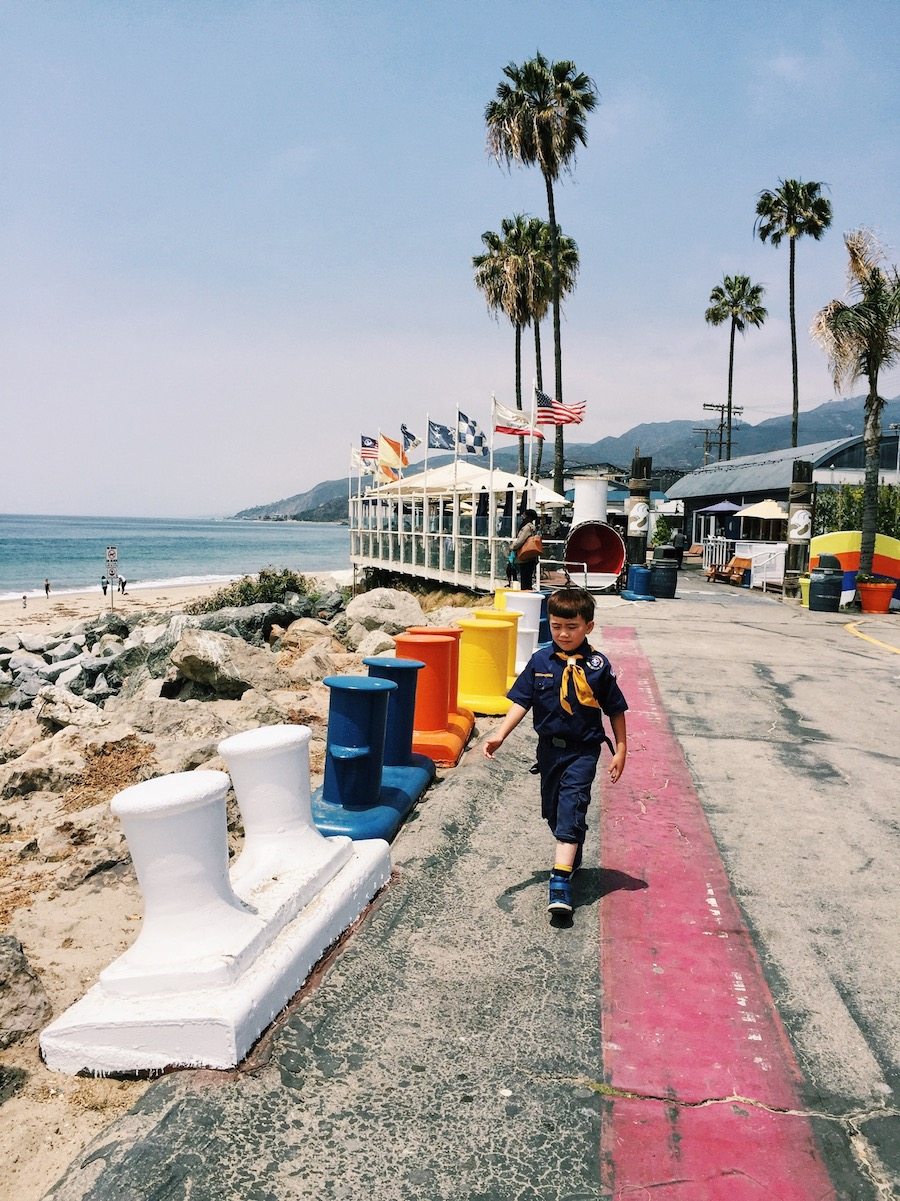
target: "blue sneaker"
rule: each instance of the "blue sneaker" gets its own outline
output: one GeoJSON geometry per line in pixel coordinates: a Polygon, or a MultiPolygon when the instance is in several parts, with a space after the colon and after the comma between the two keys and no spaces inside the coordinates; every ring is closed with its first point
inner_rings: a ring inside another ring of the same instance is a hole
{"type": "Polygon", "coordinates": [[[552,873],[550,877],[549,884],[548,912],[552,914],[566,915],[573,913],[573,908],[571,896],[571,881],[569,877],[552,873]]]}

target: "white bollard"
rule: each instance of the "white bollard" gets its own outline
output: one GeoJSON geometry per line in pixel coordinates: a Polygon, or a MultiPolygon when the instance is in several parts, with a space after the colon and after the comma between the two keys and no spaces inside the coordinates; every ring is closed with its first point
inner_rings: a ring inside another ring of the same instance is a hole
{"type": "Polygon", "coordinates": [[[230,779],[222,772],[201,771],[165,776],[127,789],[112,800],[112,809],[122,820],[145,901],[145,919],[135,944],[100,974],[100,981],[40,1034],[41,1053],[48,1068],[72,1074],[159,1070],[171,1066],[234,1067],[301,986],[323,954],[352,923],[391,876],[390,852],[386,841],[322,837],[311,823],[308,760],[309,730],[302,726],[256,730],[224,741],[221,748],[231,766],[247,832],[245,848],[229,879],[225,801],[230,779]]]}
{"type": "Polygon", "coordinates": [[[525,626],[520,623],[517,632],[516,661],[516,670],[518,674],[524,669],[537,647],[538,641],[538,629],[525,626]]]}
{"type": "Polygon", "coordinates": [[[309,727],[284,725],[258,728],[224,739],[217,748],[227,765],[244,825],[245,844],[231,871],[231,881],[238,896],[260,908],[269,918],[274,915],[265,897],[275,895],[277,883],[287,884],[295,912],[309,901],[352,856],[351,839],[344,837],[325,838],[312,822],[309,768],[309,727]]]}
{"type": "Polygon", "coordinates": [[[541,611],[544,598],[541,592],[527,591],[510,592],[506,593],[506,607],[511,610],[523,613],[525,618],[518,624],[537,629],[540,624],[541,611]]]}
{"type": "Polygon", "coordinates": [[[265,942],[265,923],[238,900],[229,881],[225,800],[230,781],[224,772],[198,771],[168,775],[129,787],[115,797],[111,809],[121,820],[146,907],[141,928],[134,945],[102,972],[99,979],[106,993],[140,995],[162,991],[179,992],[234,982],[265,942]]]}

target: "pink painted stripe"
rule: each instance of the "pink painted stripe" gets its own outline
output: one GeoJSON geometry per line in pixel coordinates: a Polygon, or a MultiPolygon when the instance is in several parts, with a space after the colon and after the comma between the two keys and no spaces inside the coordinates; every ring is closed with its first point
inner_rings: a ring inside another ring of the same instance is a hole
{"type": "MultiPolygon", "coordinates": [[[[622,781],[602,789],[601,840],[603,866],[647,882],[647,889],[613,891],[601,904],[602,1021],[605,1081],[614,1088],[656,1100],[614,1098],[602,1138],[603,1178],[613,1198],[643,1197],[649,1188],[655,1201],[762,1201],[821,1201],[835,1195],[806,1118],[770,1113],[759,1105],[784,1110],[800,1108],[801,1075],[678,744],[667,719],[653,672],[632,630],[609,630],[602,637],[628,700],[629,759],[622,781]]],[[[752,781],[747,781],[747,804],[752,803],[752,781]]]]}

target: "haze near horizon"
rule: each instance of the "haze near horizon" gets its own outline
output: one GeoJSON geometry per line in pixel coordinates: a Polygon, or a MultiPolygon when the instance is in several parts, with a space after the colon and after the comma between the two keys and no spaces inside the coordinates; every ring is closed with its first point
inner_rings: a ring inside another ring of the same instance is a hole
{"type": "MultiPolygon", "coordinates": [[[[536,169],[501,170],[486,154],[484,117],[505,65],[542,53],[572,60],[596,82],[600,98],[572,176],[561,179],[556,194],[559,224],[579,245],[582,266],[577,288],[565,304],[562,335],[565,400],[588,402],[584,425],[566,430],[567,441],[590,442],[652,420],[704,420],[702,404],[726,399],[728,334],[703,322],[710,291],[724,274],[744,273],[766,288],[767,322],[737,341],[733,400],[751,424],[791,410],[787,245],[763,245],[752,233],[757,194],[786,178],[823,181],[835,213],[823,240],[797,242],[797,310],[801,410],[835,397],[824,356],[806,334],[815,311],[847,286],[843,232],[864,224],[877,230],[892,262],[900,262],[900,154],[896,132],[900,8],[891,2],[753,4],[580,2],[553,8],[528,0],[438,8],[401,2],[119,6],[96,2],[30,4],[2,4],[0,143],[3,155],[0,293],[4,328],[0,357],[8,438],[0,500],[2,512],[146,515],[222,515],[293,494],[345,473],[360,433],[397,435],[401,421],[424,439],[426,416],[452,426],[457,406],[487,427],[491,394],[513,406],[513,327],[490,318],[471,276],[482,233],[517,212],[547,217],[543,181],[536,169]]],[[[544,325],[545,383],[552,378],[552,330],[544,325]]],[[[534,372],[530,332],[523,340],[526,392],[534,372]]],[[[880,381],[883,396],[900,393],[897,372],[880,381]]]]}

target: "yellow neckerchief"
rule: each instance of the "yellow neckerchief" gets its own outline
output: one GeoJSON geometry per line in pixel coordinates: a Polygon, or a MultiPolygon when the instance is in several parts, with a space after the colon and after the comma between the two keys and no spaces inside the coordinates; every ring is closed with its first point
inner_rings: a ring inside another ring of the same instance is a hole
{"type": "Polygon", "coordinates": [[[584,670],[579,661],[586,657],[581,654],[570,655],[562,651],[556,651],[555,656],[566,663],[561,682],[560,691],[560,703],[563,710],[571,716],[574,711],[568,699],[568,693],[570,681],[574,684],[576,698],[581,705],[591,708],[600,708],[599,702],[593,693],[587,680],[584,670]]]}

